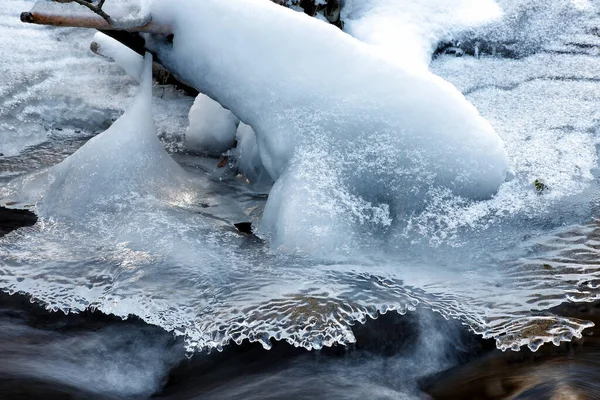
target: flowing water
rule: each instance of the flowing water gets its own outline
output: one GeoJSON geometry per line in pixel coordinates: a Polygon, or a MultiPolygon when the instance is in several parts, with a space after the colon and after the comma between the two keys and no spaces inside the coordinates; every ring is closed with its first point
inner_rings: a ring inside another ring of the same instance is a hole
{"type": "MultiPolygon", "coordinates": [[[[527,346],[534,351],[547,342],[559,343],[580,337],[594,323],[553,308],[565,302],[590,303],[600,298],[598,172],[597,144],[600,125],[600,37],[593,30],[574,42],[558,43],[521,59],[439,56],[430,69],[455,84],[492,124],[505,142],[514,176],[492,200],[474,202],[432,190],[426,207],[378,238],[366,237],[359,253],[346,250],[323,258],[276,248],[257,236],[238,231],[236,223],[259,223],[267,194],[253,190],[232,168],[217,168],[218,160],[187,154],[180,145],[192,100],[170,88],[154,87],[154,118],[160,135],[174,160],[184,168],[191,182],[185,195],[166,202],[140,193],[124,191],[110,200],[101,211],[86,207],[76,210],[78,219],[41,217],[37,223],[0,237],[0,286],[4,292],[24,294],[44,307],[46,311],[3,296],[0,376],[5,376],[7,397],[39,395],[50,387],[65,398],[108,398],[157,396],[167,398],[360,398],[426,398],[418,389],[419,379],[457,364],[481,351],[481,344],[468,333],[492,339],[502,351],[527,346]],[[533,181],[542,180],[547,189],[537,191],[533,181]],[[28,393],[13,382],[27,382],[28,393]]],[[[0,87],[0,205],[38,210],[47,194],[51,169],[112,123],[132,101],[137,85],[114,65],[87,52],[92,32],[23,26],[15,15],[30,8],[30,1],[12,1],[0,13],[0,31],[20,38],[3,47],[0,65],[10,77],[0,87]]],[[[92,180],[81,192],[102,193],[92,180]]],[[[114,174],[115,188],[123,177],[114,174]]],[[[110,172],[120,165],[106,165],[110,172]]]]}

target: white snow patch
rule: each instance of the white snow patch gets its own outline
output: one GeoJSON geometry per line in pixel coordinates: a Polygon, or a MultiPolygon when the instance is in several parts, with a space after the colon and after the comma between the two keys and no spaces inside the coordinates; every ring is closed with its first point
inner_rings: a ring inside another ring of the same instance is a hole
{"type": "Polygon", "coordinates": [[[204,152],[213,155],[220,155],[233,147],[234,145],[239,119],[221,105],[204,94],[199,94],[196,98],[189,112],[189,125],[185,137],[185,147],[190,150],[204,152]]]}

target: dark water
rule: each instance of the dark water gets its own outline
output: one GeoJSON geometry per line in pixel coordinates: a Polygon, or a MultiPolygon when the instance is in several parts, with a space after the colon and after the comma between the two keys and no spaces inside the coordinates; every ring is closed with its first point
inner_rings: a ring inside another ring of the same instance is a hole
{"type": "MultiPolygon", "coordinates": [[[[349,347],[339,346],[311,352],[277,341],[269,352],[257,344],[230,345],[223,352],[199,353],[188,359],[184,354],[182,341],[160,328],[148,325],[134,317],[124,320],[97,312],[88,311],[78,314],[51,313],[25,296],[0,294],[0,399],[117,399],[140,398],[187,399],[437,399],[600,399],[600,344],[596,329],[589,329],[582,339],[559,346],[545,345],[537,352],[499,352],[493,342],[479,339],[456,321],[447,321],[434,312],[422,310],[404,315],[390,313],[353,328],[358,343],[349,347]]],[[[581,305],[562,305],[558,313],[600,322],[600,302],[581,305]]]]}
{"type": "Polygon", "coordinates": [[[542,347],[535,354],[528,350],[502,353],[497,351],[489,351],[465,364],[428,378],[428,382],[422,386],[436,399],[520,399],[524,400],[563,399],[600,399],[600,344],[598,327],[600,323],[600,302],[583,304],[564,304],[552,311],[566,315],[593,321],[597,326],[585,331],[582,339],[556,346],[548,345],[542,347]]]}
{"type": "Polygon", "coordinates": [[[53,398],[76,399],[158,398],[169,399],[224,399],[235,398],[254,399],[367,398],[428,398],[419,388],[419,378],[435,367],[463,362],[482,352],[483,346],[456,322],[448,322],[433,313],[416,313],[406,316],[390,313],[366,324],[354,327],[358,342],[353,347],[337,347],[311,352],[276,342],[272,350],[266,351],[258,344],[231,345],[221,352],[195,354],[190,360],[184,356],[182,342],[160,328],[147,325],[134,318],[126,320],[92,312],[77,314],[48,313],[43,307],[31,303],[26,296],[1,294],[0,302],[0,399],[32,399],[53,398]],[[435,326],[443,328],[454,343],[435,336],[435,326]]]}

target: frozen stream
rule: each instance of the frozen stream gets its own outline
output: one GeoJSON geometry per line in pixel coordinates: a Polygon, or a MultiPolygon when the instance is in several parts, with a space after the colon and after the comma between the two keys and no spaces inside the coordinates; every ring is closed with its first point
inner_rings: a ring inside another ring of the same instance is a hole
{"type": "MultiPolygon", "coordinates": [[[[441,55],[433,60],[429,70],[454,84],[491,124],[504,142],[512,176],[490,200],[474,201],[435,188],[423,195],[423,208],[397,218],[385,229],[357,222],[347,233],[353,240],[325,254],[275,245],[268,239],[239,232],[233,225],[245,221],[259,227],[268,194],[255,191],[230,168],[216,168],[219,160],[186,153],[182,146],[191,99],[169,87],[152,88],[152,113],[159,137],[180,168],[151,153],[135,153],[144,146],[123,140],[123,147],[95,139],[82,149],[98,158],[73,157],[53,168],[98,133],[104,131],[135,102],[139,85],[116,65],[88,51],[93,32],[71,29],[56,29],[20,24],[17,14],[32,7],[31,2],[11,0],[0,9],[0,37],[15,37],[0,48],[0,143],[0,205],[32,209],[41,215],[37,224],[0,237],[0,288],[9,293],[22,292],[43,303],[48,310],[70,313],[92,309],[125,318],[131,315],[181,337],[188,353],[250,340],[270,349],[277,340],[308,349],[357,342],[352,326],[391,311],[424,315],[418,324],[435,342],[450,346],[462,340],[454,323],[436,323],[431,310],[497,343],[498,348],[515,350],[527,345],[534,350],[547,341],[557,343],[578,337],[591,323],[545,311],[566,301],[591,302],[600,298],[600,237],[598,193],[598,144],[600,132],[600,33],[590,28],[599,16],[592,15],[566,36],[559,36],[523,57],[441,55]],[[80,186],[58,185],[65,174],[80,186]],[[534,188],[536,179],[547,187],[541,193],[534,188]],[[90,176],[67,172],[72,171],[94,171],[90,176]],[[153,185],[161,186],[160,191],[147,189],[153,185]]],[[[142,130],[151,113],[129,112],[120,121],[142,130]]],[[[423,371],[448,366],[448,358],[436,358],[426,351],[429,363],[419,364],[423,371]]],[[[287,220],[286,232],[302,232],[303,220],[287,220]]],[[[341,218],[342,224],[331,228],[342,238],[349,223],[341,218]]],[[[121,395],[150,394],[128,386],[121,395]]],[[[364,157],[357,149],[347,157],[364,157]]]]}

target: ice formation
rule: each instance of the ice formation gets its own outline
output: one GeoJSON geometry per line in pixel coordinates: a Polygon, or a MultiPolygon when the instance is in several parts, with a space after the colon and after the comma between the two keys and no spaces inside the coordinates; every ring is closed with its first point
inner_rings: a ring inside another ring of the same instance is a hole
{"type": "Polygon", "coordinates": [[[600,5],[588,0],[551,0],[541,5],[537,0],[457,0],[453,1],[437,0],[422,1],[400,0],[347,0],[342,8],[341,17],[346,32],[364,42],[372,45],[382,57],[406,67],[428,67],[433,53],[440,44],[448,43],[475,54],[484,53],[501,53],[512,57],[530,54],[540,49],[542,45],[578,30],[582,21],[591,13],[598,12],[600,5]]]}
{"type": "Polygon", "coordinates": [[[93,38],[92,46],[93,51],[104,56],[111,58],[131,76],[139,82],[141,81],[144,66],[143,57],[114,39],[101,32],[97,32],[93,38]]]}
{"type": "MultiPolygon", "coordinates": [[[[65,142],[86,141],[92,136],[107,129],[110,124],[123,113],[137,89],[137,82],[122,72],[117,65],[108,62],[89,51],[88,45],[94,35],[93,30],[71,29],[58,29],[23,23],[18,18],[19,13],[31,9],[34,0],[12,0],[4,3],[0,11],[0,37],[18,37],[19,40],[5,40],[0,51],[0,69],[5,79],[0,80],[0,152],[11,166],[4,166],[0,174],[4,176],[28,170],[24,163],[18,161],[24,151],[34,151],[38,148],[51,147],[60,143],[60,148],[65,149],[65,142]],[[25,52],[23,42],[27,43],[25,52]]],[[[187,125],[187,116],[192,100],[168,88],[160,90],[161,97],[155,98],[153,104],[156,124],[159,135],[177,140],[187,125]]],[[[69,7],[77,10],[85,8],[75,4],[64,4],[43,1],[41,6],[69,7]]],[[[110,1],[105,5],[115,12],[119,2],[110,1]]],[[[43,158],[37,158],[41,162],[45,162],[43,158]]],[[[117,16],[125,18],[124,13],[117,16]]],[[[53,165],[56,161],[44,165],[53,165]]]]}
{"type": "MultiPolygon", "coordinates": [[[[252,181],[268,175],[276,179],[265,213],[265,230],[275,231],[272,241],[319,253],[322,257],[278,251],[231,228],[232,219],[213,212],[238,208],[259,213],[265,199],[226,173],[215,179],[202,168],[189,168],[203,184],[201,202],[189,205],[172,197],[187,195],[187,175],[160,149],[149,117],[148,80],[134,105],[115,125],[49,172],[54,180],[39,203],[40,223],[0,238],[0,286],[3,290],[27,292],[53,310],[80,311],[90,307],[124,317],[132,314],[186,338],[187,349],[216,348],[247,339],[269,346],[271,337],[310,349],[355,341],[350,325],[387,311],[405,312],[422,306],[458,320],[480,335],[496,338],[501,349],[568,340],[579,335],[589,322],[539,312],[566,301],[591,301],[599,297],[600,269],[589,261],[597,259],[598,225],[586,223],[597,215],[598,73],[598,34],[568,37],[565,43],[521,60],[441,56],[432,63],[431,70],[456,84],[504,138],[515,175],[491,200],[475,201],[451,193],[475,198],[489,196],[503,181],[506,162],[500,141],[456,89],[426,71],[424,59],[414,56],[415,69],[382,61],[380,52],[322,23],[263,2],[203,0],[196,3],[165,1],[154,5],[157,18],[175,19],[175,43],[155,44],[168,63],[240,117],[235,154],[238,169],[252,181]],[[551,190],[539,196],[531,187],[532,179],[545,178],[551,190]],[[404,231],[395,225],[405,211],[410,225],[404,231]],[[392,230],[396,233],[385,243],[369,241],[392,230]],[[339,256],[346,248],[355,252],[346,258],[339,256]],[[472,182],[490,183],[478,189],[472,182]]],[[[63,108],[67,79],[62,76],[43,87],[63,108]]],[[[53,64],[62,50],[55,42],[47,52],[53,64]]],[[[36,187],[43,172],[22,177],[36,187]]],[[[113,80],[117,75],[102,61],[95,60],[113,80]]],[[[30,28],[30,43],[38,43],[37,28],[30,28]]],[[[92,98],[105,96],[106,90],[85,92],[92,98]]],[[[59,125],[64,121],[52,113],[44,117],[59,125]]],[[[0,201],[4,202],[7,185],[0,181],[0,201]]],[[[560,14],[557,0],[547,12],[560,14]]],[[[214,166],[216,161],[193,157],[214,166]]]]}
{"type": "Polygon", "coordinates": [[[543,3],[536,0],[496,0],[502,11],[502,18],[480,26],[456,34],[453,39],[458,45],[465,41],[467,45],[483,48],[492,54],[496,52],[513,57],[520,57],[532,54],[557,41],[563,41],[569,37],[573,38],[590,20],[590,16],[600,13],[600,2],[587,0],[549,0],[543,3]]]}
{"type": "Polygon", "coordinates": [[[228,110],[222,107],[221,105],[204,94],[200,94],[196,98],[189,112],[189,126],[185,135],[185,144],[186,148],[196,151],[203,152],[213,155],[219,155],[230,149],[234,146],[239,119],[228,110]]]}
{"type": "MultiPolygon", "coordinates": [[[[229,111],[207,96],[200,93],[195,100],[188,114],[189,124],[185,136],[184,145],[187,149],[212,155],[220,155],[233,147],[236,137],[236,133],[239,120],[229,111]]],[[[114,39],[98,31],[93,38],[92,49],[99,54],[111,58],[131,76],[139,82],[143,68],[143,57],[114,39]]]]}
{"type": "Polygon", "coordinates": [[[479,199],[491,197],[505,180],[508,164],[502,141],[491,127],[451,84],[425,70],[413,70],[386,62],[369,47],[320,21],[268,2],[241,0],[227,2],[209,0],[194,2],[155,2],[150,9],[154,19],[172,25],[174,36],[173,44],[154,44],[162,60],[177,74],[233,112],[240,119],[254,128],[262,161],[270,176],[278,181],[265,209],[264,230],[280,243],[309,248],[317,242],[301,244],[287,228],[301,223],[316,241],[327,234],[330,217],[366,222],[385,228],[396,216],[422,207],[420,196],[431,186],[446,188],[456,195],[479,199]]]}
{"type": "Polygon", "coordinates": [[[264,167],[261,160],[255,133],[251,126],[240,122],[236,134],[236,139],[237,143],[236,147],[232,153],[235,158],[238,170],[255,186],[261,188],[266,188],[272,184],[272,179],[264,167]]]}
{"type": "Polygon", "coordinates": [[[188,179],[184,171],[166,152],[158,138],[152,117],[152,57],[147,54],[139,92],[134,102],[122,117],[117,120],[109,129],[91,139],[80,149],[49,171],[49,186],[43,199],[38,205],[38,210],[43,217],[68,217],[81,218],[97,212],[105,212],[124,209],[133,198],[156,197],[166,201],[177,201],[185,197],[188,179]]]}

